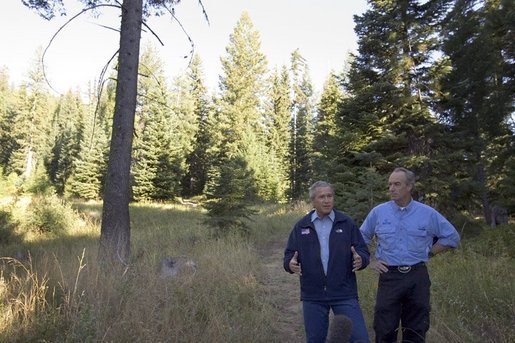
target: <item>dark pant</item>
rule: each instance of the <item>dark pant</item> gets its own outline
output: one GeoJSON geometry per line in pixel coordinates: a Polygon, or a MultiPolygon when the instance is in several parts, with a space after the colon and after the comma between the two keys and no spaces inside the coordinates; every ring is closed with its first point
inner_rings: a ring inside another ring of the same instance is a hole
{"type": "Polygon", "coordinates": [[[428,272],[426,266],[422,265],[406,273],[402,273],[396,270],[391,270],[386,273],[380,273],[379,280],[374,319],[374,327],[377,343],[388,343],[397,341],[398,330],[400,321],[402,329],[402,342],[425,342],[425,337],[426,333],[429,328],[430,312],[430,282],[428,272]]]}

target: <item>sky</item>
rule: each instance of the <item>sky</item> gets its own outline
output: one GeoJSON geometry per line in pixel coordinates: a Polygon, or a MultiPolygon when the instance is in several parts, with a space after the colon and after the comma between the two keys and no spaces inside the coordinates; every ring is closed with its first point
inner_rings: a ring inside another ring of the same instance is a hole
{"type": "MultiPolygon", "coordinates": [[[[185,71],[188,65],[192,48],[189,38],[193,42],[194,50],[201,57],[206,84],[212,92],[217,89],[221,66],[220,57],[225,56],[230,37],[243,12],[247,11],[254,26],[260,35],[262,52],[266,55],[270,70],[289,64],[291,54],[296,48],[307,61],[315,90],[319,93],[330,72],[343,70],[345,59],[348,53],[357,50],[353,16],[361,14],[366,10],[366,0],[201,0],[210,21],[205,18],[198,0],[183,0],[175,9],[175,15],[183,27],[168,14],[147,21],[154,35],[148,30],[142,34],[142,46],[154,45],[165,64],[165,69],[170,79],[185,71]]],[[[35,62],[38,48],[45,49],[45,71],[52,87],[58,93],[64,93],[70,89],[86,91],[88,82],[96,82],[103,68],[117,50],[120,35],[113,28],[119,28],[119,9],[105,7],[98,18],[84,14],[67,24],[52,41],[54,34],[82,8],[77,0],[64,0],[68,16],[60,16],[47,21],[25,7],[20,0],[4,0],[0,14],[0,68],[7,67],[11,83],[18,85],[27,79],[28,71],[35,62]]]]}

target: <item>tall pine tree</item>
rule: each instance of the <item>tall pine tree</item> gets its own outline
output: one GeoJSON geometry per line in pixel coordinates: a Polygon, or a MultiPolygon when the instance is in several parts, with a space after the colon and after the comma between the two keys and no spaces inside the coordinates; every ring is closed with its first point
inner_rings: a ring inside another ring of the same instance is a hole
{"type": "Polygon", "coordinates": [[[174,118],[175,114],[170,103],[170,98],[162,61],[153,47],[149,46],[144,49],[140,62],[140,73],[138,89],[138,109],[136,115],[136,120],[134,148],[131,171],[134,183],[132,189],[133,198],[138,201],[158,199],[163,200],[172,198],[177,195],[178,187],[178,174],[173,165],[176,153],[179,149],[172,146],[172,135],[177,122],[174,118]]]}
{"type": "Polygon", "coordinates": [[[352,61],[347,88],[352,97],[344,102],[341,115],[342,123],[348,130],[340,133],[347,146],[342,146],[341,164],[348,167],[339,173],[341,187],[368,190],[365,194],[369,194],[367,203],[384,198],[384,186],[379,188],[381,178],[385,182],[387,176],[395,166],[403,166],[413,169],[420,178],[418,186],[418,196],[438,207],[438,202],[447,202],[449,195],[450,171],[446,151],[445,128],[432,113],[431,93],[434,87],[430,77],[433,65],[437,63],[440,44],[438,26],[447,9],[446,2],[404,0],[400,1],[369,1],[371,8],[362,15],[355,17],[359,48],[357,57],[352,61]]]}
{"type": "Polygon", "coordinates": [[[261,197],[266,198],[266,186],[270,179],[270,169],[265,167],[266,161],[264,114],[264,97],[267,68],[267,61],[265,56],[260,50],[261,46],[259,34],[254,28],[248,13],[244,12],[230,37],[230,42],[226,49],[227,54],[221,58],[223,74],[220,78],[220,98],[217,102],[218,108],[213,119],[214,128],[220,135],[215,147],[211,149],[213,156],[216,156],[216,163],[210,173],[211,178],[209,185],[216,188],[220,183],[216,178],[222,175],[219,171],[222,165],[235,158],[242,158],[246,166],[252,170],[253,179],[249,179],[249,189],[256,189],[261,197]]]}
{"type": "Polygon", "coordinates": [[[204,78],[202,66],[202,62],[199,56],[195,54],[193,57],[192,62],[187,74],[189,80],[188,89],[193,101],[194,122],[192,149],[186,158],[187,169],[182,182],[182,195],[190,197],[202,194],[206,184],[208,165],[208,158],[207,153],[210,143],[210,139],[208,127],[208,120],[210,109],[210,101],[208,97],[207,87],[204,84],[204,78]]]}
{"type": "Polygon", "coordinates": [[[89,102],[84,121],[84,132],[80,144],[80,153],[74,164],[74,172],[66,186],[65,192],[70,195],[85,199],[101,199],[104,183],[104,178],[107,168],[109,145],[109,139],[111,131],[111,123],[114,110],[114,103],[115,81],[109,81],[99,95],[99,90],[94,88],[90,91],[89,102]]]}
{"type": "Polygon", "coordinates": [[[290,123],[290,132],[289,149],[290,161],[289,165],[290,169],[289,175],[290,183],[289,197],[293,200],[305,199],[309,187],[313,177],[312,173],[313,153],[312,149],[313,137],[314,103],[313,105],[313,87],[310,77],[308,64],[297,49],[291,55],[291,66],[293,95],[292,102],[292,117],[290,123]]]}
{"type": "Polygon", "coordinates": [[[84,108],[79,94],[74,94],[70,91],[60,98],[52,120],[53,133],[52,131],[53,143],[50,155],[45,158],[45,163],[48,175],[50,180],[54,185],[58,194],[64,194],[66,184],[71,176],[74,172],[74,162],[78,159],[80,152],[80,143],[83,139],[84,131],[84,108]]]}
{"type": "Polygon", "coordinates": [[[452,129],[456,138],[456,146],[461,147],[464,158],[461,168],[461,181],[456,188],[456,197],[458,201],[466,203],[469,210],[474,210],[474,203],[481,210],[486,222],[491,223],[491,211],[493,206],[506,206],[514,194],[510,187],[503,187],[505,180],[512,180],[514,172],[510,156],[513,156],[514,132],[510,129],[508,121],[513,113],[513,96],[515,88],[514,62],[513,21],[515,6],[512,1],[481,1],[457,1],[446,19],[444,52],[448,58],[450,72],[441,78],[441,101],[439,109],[452,129]]]}
{"type": "Polygon", "coordinates": [[[276,182],[270,183],[275,187],[271,190],[272,199],[279,201],[283,201],[287,199],[287,194],[289,187],[289,155],[288,144],[290,136],[289,126],[291,119],[291,110],[292,102],[290,92],[290,78],[287,66],[282,66],[280,73],[276,70],[272,75],[270,81],[270,90],[266,121],[267,133],[267,147],[269,151],[269,157],[271,160],[272,169],[275,173],[276,182]]]}
{"type": "Polygon", "coordinates": [[[13,103],[14,91],[9,85],[9,75],[6,68],[1,68],[0,71],[0,165],[2,168],[3,173],[8,174],[13,171],[9,164],[13,152],[17,149],[17,145],[14,134],[12,130],[12,124],[14,121],[17,113],[14,109],[13,103]]]}
{"type": "Polygon", "coordinates": [[[325,83],[321,97],[317,107],[317,111],[315,123],[315,129],[313,143],[313,179],[318,180],[326,180],[332,182],[334,177],[336,164],[336,158],[338,155],[337,132],[338,132],[337,121],[340,106],[343,99],[343,92],[342,87],[336,75],[332,73],[325,83]]]}
{"type": "MultiPolygon", "coordinates": [[[[41,50],[36,51],[36,57],[29,71],[27,81],[20,87],[16,93],[16,102],[13,117],[12,127],[13,135],[16,141],[16,150],[12,152],[10,163],[12,168],[20,175],[27,179],[33,176],[37,168],[44,168],[43,163],[44,157],[50,152],[51,146],[50,138],[51,136],[51,99],[45,79],[41,64],[39,63],[41,54],[41,50]]],[[[40,170],[39,173],[44,175],[44,170],[40,170]]]]}

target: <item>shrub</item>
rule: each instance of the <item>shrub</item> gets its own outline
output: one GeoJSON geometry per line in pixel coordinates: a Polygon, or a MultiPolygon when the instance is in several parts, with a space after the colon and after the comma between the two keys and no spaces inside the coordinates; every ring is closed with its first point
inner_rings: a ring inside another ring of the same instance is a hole
{"type": "Polygon", "coordinates": [[[27,209],[27,213],[23,221],[22,226],[28,230],[43,233],[62,233],[72,228],[78,223],[79,217],[75,210],[69,205],[55,195],[49,196],[35,196],[27,209]]]}
{"type": "Polygon", "coordinates": [[[468,246],[468,248],[479,254],[488,257],[502,257],[515,258],[515,224],[507,224],[498,226],[494,229],[488,227],[483,230],[480,235],[472,240],[468,246]]]}
{"type": "Polygon", "coordinates": [[[484,223],[478,219],[474,219],[470,214],[458,212],[449,216],[449,221],[453,224],[460,234],[461,238],[470,238],[477,237],[483,230],[484,223]]]}
{"type": "Polygon", "coordinates": [[[0,197],[8,196],[17,194],[18,190],[19,178],[14,172],[10,174],[6,177],[3,176],[3,170],[4,169],[0,168],[0,197]]]}
{"type": "Polygon", "coordinates": [[[18,243],[21,241],[21,237],[15,233],[16,224],[13,219],[10,211],[5,211],[7,210],[0,209],[0,245],[5,245],[18,243]]]}
{"type": "Polygon", "coordinates": [[[45,195],[49,195],[53,194],[55,190],[47,176],[48,175],[38,172],[37,174],[27,179],[25,183],[23,184],[23,188],[26,193],[35,194],[45,195]]]}
{"type": "Polygon", "coordinates": [[[247,223],[255,212],[250,206],[255,198],[256,191],[251,182],[254,176],[252,171],[248,169],[247,164],[242,158],[236,158],[228,161],[221,168],[220,177],[214,191],[210,196],[208,201],[204,205],[208,212],[207,224],[213,226],[215,229],[214,235],[219,237],[231,234],[239,234],[245,236],[249,235],[249,227],[247,223]]]}

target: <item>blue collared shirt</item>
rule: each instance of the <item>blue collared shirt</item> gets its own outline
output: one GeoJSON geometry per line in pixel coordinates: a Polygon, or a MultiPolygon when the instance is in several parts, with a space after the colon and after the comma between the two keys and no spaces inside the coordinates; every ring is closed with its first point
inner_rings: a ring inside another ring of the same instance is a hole
{"type": "Polygon", "coordinates": [[[366,244],[370,245],[375,235],[377,239],[376,258],[383,261],[388,265],[413,265],[420,262],[427,262],[429,253],[433,244],[433,238],[437,238],[439,244],[449,247],[456,247],[460,240],[460,236],[452,224],[438,212],[431,207],[413,200],[404,208],[399,207],[393,200],[374,207],[368,215],[360,229],[366,244]]]}
{"type": "Polygon", "coordinates": [[[327,275],[327,269],[329,257],[329,239],[332,228],[334,222],[335,216],[334,209],[329,214],[322,219],[318,216],[317,211],[314,211],[311,216],[311,220],[313,223],[319,240],[320,246],[320,253],[324,271],[327,275]]]}

